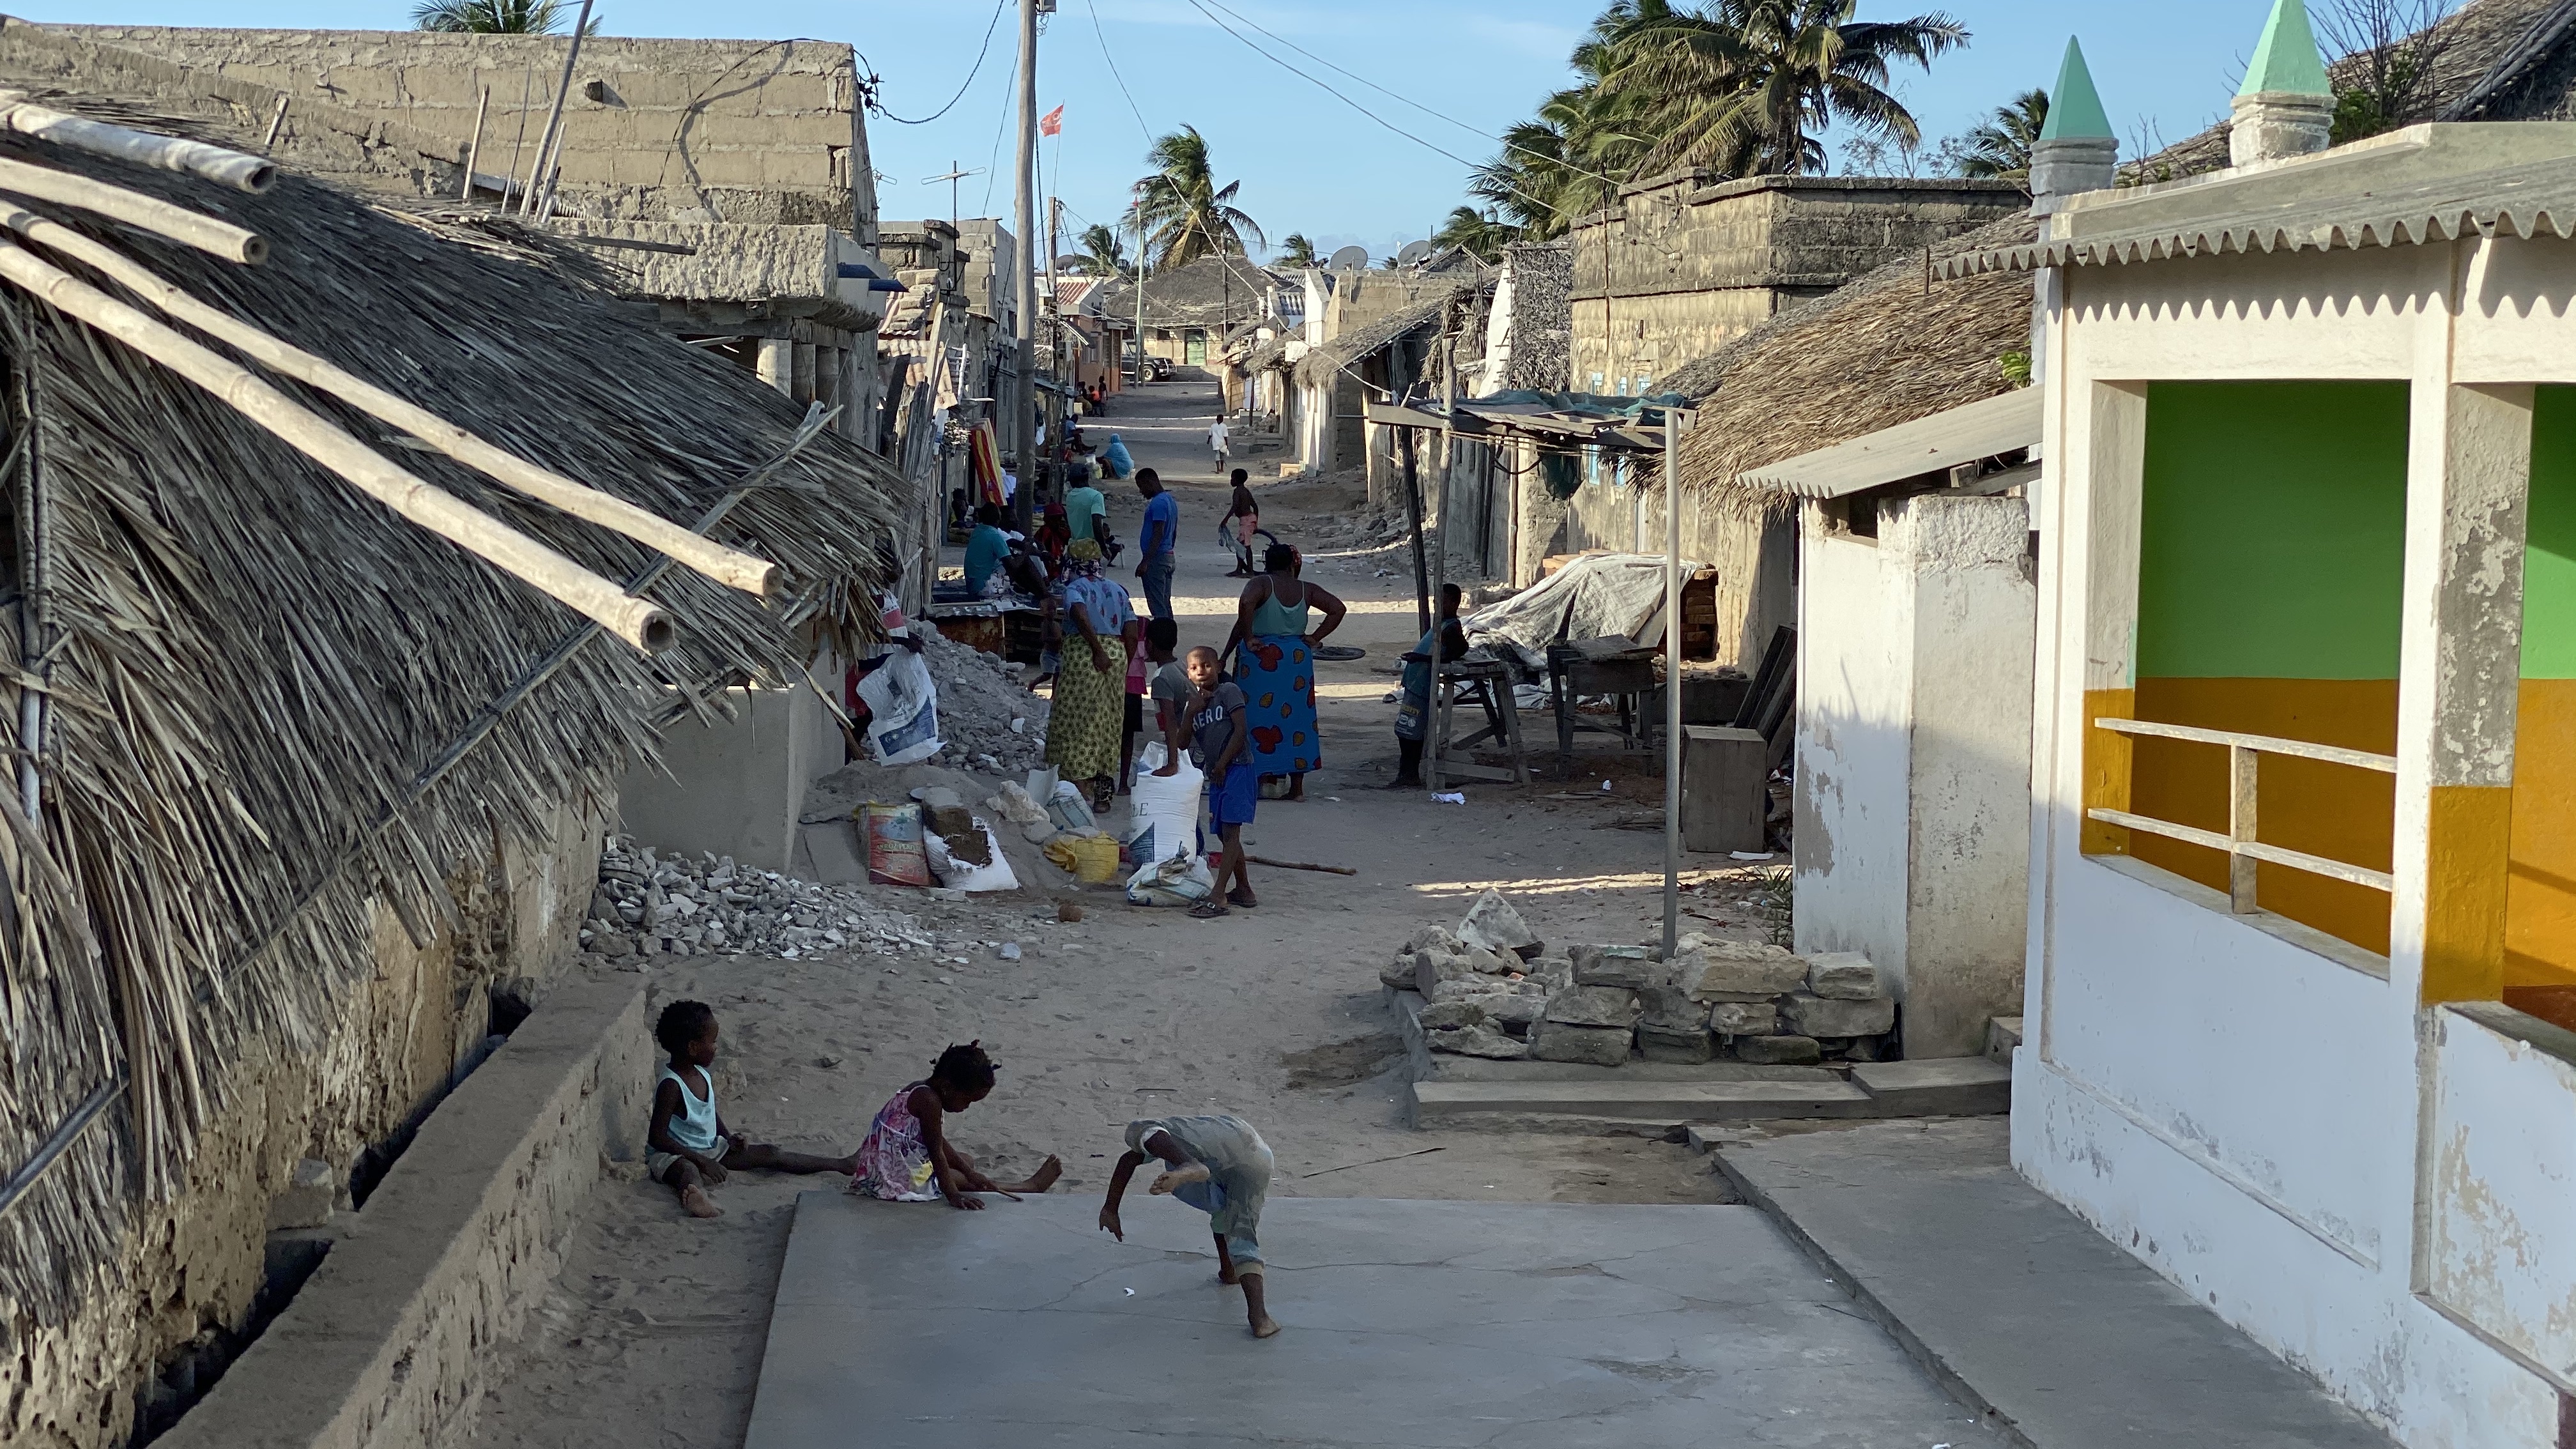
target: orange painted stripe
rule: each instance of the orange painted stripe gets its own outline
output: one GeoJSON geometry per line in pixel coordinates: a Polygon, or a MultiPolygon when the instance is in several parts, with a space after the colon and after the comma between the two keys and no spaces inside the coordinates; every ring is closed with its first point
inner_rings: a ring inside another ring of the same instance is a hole
{"type": "Polygon", "coordinates": [[[2520,682],[2504,947],[2504,986],[2509,993],[2517,988],[2576,987],[2576,679],[2531,679],[2520,682]]]}
{"type": "Polygon", "coordinates": [[[2516,794],[2510,786],[2433,786],[2429,799],[2428,870],[2422,998],[2426,1003],[2500,999],[2504,988],[2509,856],[2516,794]]]}
{"type": "Polygon", "coordinates": [[[2095,727],[2091,721],[2100,718],[2136,718],[2134,689],[2086,690],[2084,697],[2083,768],[2083,806],[2088,813],[2081,826],[2080,848],[2084,854],[2128,855],[2132,845],[2130,829],[2091,820],[2088,812],[2095,808],[2130,810],[2133,737],[2095,727]]]}

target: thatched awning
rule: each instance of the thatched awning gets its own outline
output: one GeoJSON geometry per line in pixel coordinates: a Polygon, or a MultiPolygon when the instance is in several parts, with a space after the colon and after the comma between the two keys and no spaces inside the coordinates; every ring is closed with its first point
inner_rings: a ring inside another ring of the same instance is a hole
{"type": "MultiPolygon", "coordinates": [[[[654,658],[590,634],[580,617],[357,492],[208,393],[16,290],[0,290],[0,418],[13,445],[0,472],[11,501],[9,614],[0,619],[0,741],[23,750],[20,706],[42,681],[42,821],[14,820],[16,790],[0,791],[0,852],[23,928],[0,934],[0,1173],[15,1169],[101,1084],[130,1076],[116,1130],[92,1129],[0,1224],[0,1311],[58,1320],[122,1239],[135,1183],[151,1199],[176,1190],[206,1124],[231,1104],[243,1051],[311,1048],[373,965],[371,897],[426,939],[450,909],[445,876],[509,839],[538,842],[557,807],[608,799],[618,778],[657,749],[648,709],[748,678],[799,686],[815,638],[871,629],[902,483],[880,460],[830,432],[795,443],[803,411],[731,361],[688,347],[606,293],[610,280],[583,250],[509,226],[402,214],[292,173],[257,197],[0,135],[0,156],[83,174],[258,230],[272,243],[266,266],[234,266],[58,205],[33,208],[124,253],[179,287],[536,462],[779,564],[787,586],[767,602],[674,569],[645,589],[678,623],[678,646],[654,658]]],[[[516,495],[317,392],[305,403],[430,483],[613,580],[644,578],[656,558],[625,538],[516,495]]],[[[214,129],[202,138],[238,147],[260,140],[214,129]]]]}

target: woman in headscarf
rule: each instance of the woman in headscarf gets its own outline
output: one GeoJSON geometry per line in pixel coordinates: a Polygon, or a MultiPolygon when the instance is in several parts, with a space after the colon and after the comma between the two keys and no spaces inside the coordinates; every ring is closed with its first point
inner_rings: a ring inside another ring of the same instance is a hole
{"type": "Polygon", "coordinates": [[[1134,467],[1133,460],[1118,434],[1112,432],[1101,455],[1104,466],[1112,479],[1124,479],[1130,476],[1134,467]]]}
{"type": "Polygon", "coordinates": [[[1253,578],[1240,597],[1237,621],[1223,652],[1248,700],[1251,762],[1258,776],[1289,778],[1288,801],[1303,800],[1303,775],[1321,766],[1321,755],[1314,681],[1313,648],[1337,628],[1347,613],[1346,605],[1331,593],[1298,577],[1302,561],[1293,546],[1271,545],[1264,558],[1265,572],[1253,578]],[[1319,610],[1323,616],[1319,627],[1310,622],[1319,610]]]}
{"type": "Polygon", "coordinates": [[[1107,810],[1114,799],[1123,729],[1126,660],[1134,647],[1138,621],[1125,588],[1104,574],[1102,552],[1096,541],[1077,540],[1067,548],[1063,611],[1065,632],[1051,707],[1045,757],[1067,781],[1090,781],[1094,809],[1107,810]]]}

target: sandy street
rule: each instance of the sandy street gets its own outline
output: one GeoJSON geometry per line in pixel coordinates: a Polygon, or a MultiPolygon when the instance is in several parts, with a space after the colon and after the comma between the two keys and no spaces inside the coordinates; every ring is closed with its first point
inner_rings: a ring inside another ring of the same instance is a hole
{"type": "MultiPolygon", "coordinates": [[[[1375,977],[1388,952],[1421,923],[1454,922],[1477,890],[1500,885],[1547,940],[1645,939],[1660,927],[1660,834],[1595,826],[1660,798],[1644,756],[1568,783],[1468,787],[1463,807],[1374,788],[1393,772],[1389,663],[1418,637],[1406,557],[1392,549],[1346,557],[1313,543],[1321,518],[1358,509],[1357,486],[1262,486],[1265,527],[1317,553],[1307,576],[1350,601],[1352,616],[1332,642],[1364,646],[1368,657],[1320,670],[1326,764],[1301,805],[1265,801],[1247,836],[1257,854],[1356,867],[1354,877],[1253,868],[1262,906],[1211,922],[1129,905],[1111,888],[937,905],[888,887],[879,892],[938,930],[939,955],[676,959],[656,970],[655,1003],[692,996],[714,1005],[724,1036],[715,1078],[726,1123],[760,1140],[838,1154],[852,1149],[888,1096],[922,1076],[944,1045],[979,1038],[1002,1065],[999,1090],[951,1128],[978,1160],[1020,1175],[1052,1151],[1065,1160],[1060,1194],[1098,1194],[1132,1116],[1234,1110],[1258,1125],[1279,1154],[1275,1195],[1646,1203],[1726,1201],[1721,1184],[1685,1146],[1629,1139],[1415,1131],[1398,1120],[1395,1027],[1375,977]],[[1055,897],[1079,898],[1086,918],[1059,925],[1055,897]]],[[[565,1274],[543,1301],[479,1417],[479,1443],[534,1446],[739,1444],[750,1408],[795,1193],[831,1180],[743,1173],[714,1192],[727,1216],[710,1224],[684,1218],[668,1189],[633,1178],[600,1183],[565,1274]]],[[[1182,645],[1221,643],[1238,591],[1214,532],[1226,498],[1203,447],[1213,385],[1172,381],[1129,394],[1086,431],[1098,443],[1114,430],[1180,493],[1182,645]]],[[[1694,902],[1690,928],[1761,935],[1746,871],[1694,902]]],[[[1131,486],[1111,485],[1118,536],[1134,539],[1141,503],[1131,486]]],[[[1275,477],[1276,451],[1234,461],[1275,477]]]]}

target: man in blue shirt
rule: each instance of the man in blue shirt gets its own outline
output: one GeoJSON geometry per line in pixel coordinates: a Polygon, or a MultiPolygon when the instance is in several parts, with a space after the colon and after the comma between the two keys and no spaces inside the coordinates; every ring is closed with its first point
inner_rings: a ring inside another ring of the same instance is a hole
{"type": "Polygon", "coordinates": [[[1000,526],[1001,514],[997,506],[987,503],[975,510],[976,526],[965,548],[964,559],[965,580],[971,595],[980,598],[984,596],[990,580],[995,576],[1008,552],[1007,536],[1000,526]]]}
{"type": "Polygon", "coordinates": [[[1179,524],[1177,500],[1164,491],[1154,468],[1138,468],[1135,476],[1139,491],[1147,500],[1140,531],[1140,562],[1136,572],[1147,596],[1152,619],[1175,619],[1170,593],[1176,568],[1175,552],[1179,524]]]}

